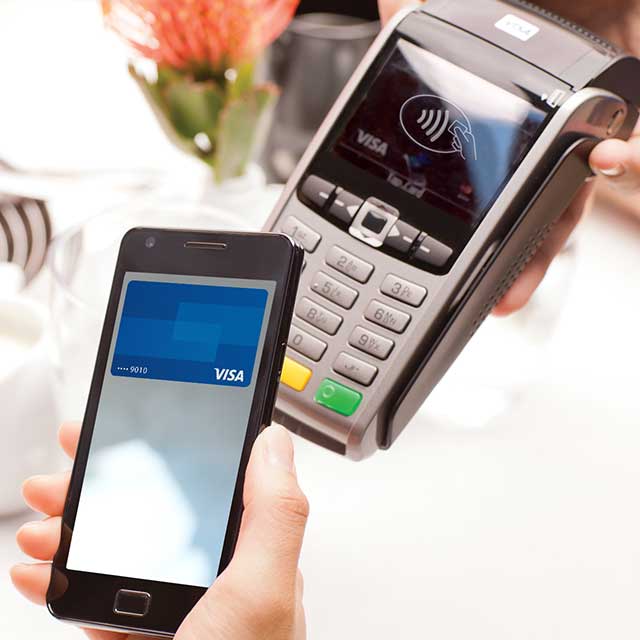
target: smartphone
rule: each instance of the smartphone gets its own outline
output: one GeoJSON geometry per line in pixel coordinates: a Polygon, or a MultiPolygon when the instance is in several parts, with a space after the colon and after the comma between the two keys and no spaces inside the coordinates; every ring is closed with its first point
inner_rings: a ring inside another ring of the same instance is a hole
{"type": "Polygon", "coordinates": [[[303,256],[297,244],[282,234],[214,232],[137,228],[126,233],[121,245],[64,513],[60,545],[54,558],[46,605],[55,617],[90,627],[172,637],[187,614],[230,561],[240,525],[244,474],[253,442],[262,428],[271,420],[303,256]]]}

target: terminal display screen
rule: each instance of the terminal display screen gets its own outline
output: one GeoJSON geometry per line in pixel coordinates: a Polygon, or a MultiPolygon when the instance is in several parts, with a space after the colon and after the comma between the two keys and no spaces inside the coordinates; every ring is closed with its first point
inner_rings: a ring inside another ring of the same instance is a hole
{"type": "Polygon", "coordinates": [[[547,113],[531,104],[523,91],[521,96],[502,88],[407,41],[400,40],[353,114],[337,137],[332,150],[339,157],[444,212],[457,217],[473,228],[480,222],[541,131],[547,113]]]}

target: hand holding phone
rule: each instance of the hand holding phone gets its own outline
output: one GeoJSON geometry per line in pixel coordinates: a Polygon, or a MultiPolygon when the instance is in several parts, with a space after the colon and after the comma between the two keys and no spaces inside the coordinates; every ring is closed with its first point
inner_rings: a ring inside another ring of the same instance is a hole
{"type": "Polygon", "coordinates": [[[53,560],[47,599],[48,610],[58,618],[89,627],[170,637],[230,562],[239,533],[244,477],[251,447],[261,429],[271,421],[302,260],[302,250],[284,235],[133,229],[124,237],[119,255],[79,443],[62,516],[59,546],[53,560]]]}
{"type": "MultiPolygon", "coordinates": [[[[253,448],[246,474],[244,501],[247,508],[236,551],[228,567],[189,614],[176,634],[176,639],[221,637],[224,632],[230,637],[261,640],[274,632],[278,638],[300,639],[304,637],[304,614],[302,606],[302,578],[297,568],[308,509],[308,504],[297,483],[290,437],[282,427],[268,427],[258,438],[253,448]]],[[[49,516],[46,520],[25,524],[17,534],[18,543],[26,554],[45,563],[16,565],[10,573],[14,584],[23,595],[38,604],[44,604],[50,571],[50,562],[60,536],[61,516],[68,480],[66,476],[37,476],[26,481],[24,487],[25,498],[31,507],[49,516]]],[[[76,451],[80,430],[80,424],[67,423],[60,429],[59,438],[64,451],[73,458],[76,451]]],[[[91,640],[120,640],[120,636],[101,631],[86,629],[91,640]]]]}

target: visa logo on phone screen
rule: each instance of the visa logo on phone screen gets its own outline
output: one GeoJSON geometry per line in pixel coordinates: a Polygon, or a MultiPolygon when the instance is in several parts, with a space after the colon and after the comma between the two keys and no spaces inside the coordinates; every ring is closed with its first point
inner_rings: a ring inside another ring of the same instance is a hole
{"type": "Polygon", "coordinates": [[[111,366],[111,375],[182,382],[245,387],[250,383],[262,326],[262,321],[268,294],[264,289],[244,288],[132,280],[128,284],[111,366]]]}

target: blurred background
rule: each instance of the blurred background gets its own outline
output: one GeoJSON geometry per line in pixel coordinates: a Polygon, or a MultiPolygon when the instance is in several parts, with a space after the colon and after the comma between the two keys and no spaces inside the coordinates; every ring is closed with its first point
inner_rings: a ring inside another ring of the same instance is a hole
{"type": "MultiPolygon", "coordinates": [[[[490,319],[394,447],[356,465],[296,438],[299,476],[313,506],[302,561],[310,638],[436,637],[440,640],[579,637],[583,640],[640,635],[636,601],[640,586],[640,518],[635,507],[640,491],[640,403],[638,365],[640,361],[640,205],[600,192],[595,212],[584,221],[527,309],[506,320],[490,319]]],[[[20,523],[38,517],[20,505],[19,484],[25,476],[66,467],[54,444],[60,419],[81,419],[119,239],[127,228],[137,225],[256,229],[263,223],[308,141],[379,28],[375,2],[302,2],[293,21],[283,14],[278,25],[255,25],[257,30],[283,32],[274,43],[250,52],[253,64],[222,73],[211,59],[197,86],[180,74],[163,71],[163,60],[147,60],[117,36],[125,23],[117,7],[105,17],[97,0],[0,0],[0,425],[4,438],[0,451],[0,638],[78,638],[79,631],[57,622],[13,592],[7,573],[10,564],[22,559],[13,537],[20,523]]]]}

